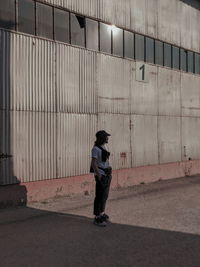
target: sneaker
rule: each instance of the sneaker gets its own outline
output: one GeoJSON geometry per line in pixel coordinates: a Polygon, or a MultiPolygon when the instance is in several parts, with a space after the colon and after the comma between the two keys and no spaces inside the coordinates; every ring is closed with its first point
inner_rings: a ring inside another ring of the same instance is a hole
{"type": "Polygon", "coordinates": [[[104,213],[101,217],[104,222],[110,223],[109,216],[108,215],[104,213]]]}
{"type": "Polygon", "coordinates": [[[94,221],[93,223],[98,226],[103,227],[107,226],[106,225],[106,222],[101,218],[103,217],[96,217],[95,216],[94,221]]]}

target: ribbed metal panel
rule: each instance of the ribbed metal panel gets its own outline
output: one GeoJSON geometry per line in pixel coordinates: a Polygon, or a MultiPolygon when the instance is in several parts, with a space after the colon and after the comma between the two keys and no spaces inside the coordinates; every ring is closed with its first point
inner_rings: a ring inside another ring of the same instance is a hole
{"type": "Polygon", "coordinates": [[[130,114],[130,86],[131,78],[130,61],[119,58],[99,54],[97,64],[98,72],[97,70],[98,79],[97,77],[98,83],[98,111],[105,113],[105,112],[110,113],[119,113],[130,114]]]}
{"type": "Polygon", "coordinates": [[[57,84],[58,100],[57,101],[58,111],[62,112],[89,113],[96,113],[96,53],[60,44],[57,44],[56,49],[57,53],[56,66],[57,80],[57,84]]]}
{"type": "Polygon", "coordinates": [[[56,111],[56,102],[55,79],[55,47],[53,42],[33,38],[23,35],[0,31],[0,50],[2,60],[0,64],[1,72],[0,90],[1,94],[0,109],[20,110],[41,111],[48,111],[52,112],[56,111]]]}
{"type": "Polygon", "coordinates": [[[23,182],[35,181],[56,178],[56,131],[57,127],[56,122],[56,113],[36,112],[10,112],[11,132],[12,137],[11,140],[11,146],[13,153],[13,172],[15,176],[23,182]]]}
{"type": "Polygon", "coordinates": [[[130,115],[116,114],[106,114],[100,113],[102,114],[98,114],[98,130],[102,130],[103,129],[110,133],[112,137],[109,137],[109,141],[108,146],[110,152],[111,150],[111,161],[110,159],[111,164],[114,169],[120,169],[127,168],[131,167],[131,155],[130,122],[130,115]]]}
{"type": "Polygon", "coordinates": [[[0,109],[8,109],[10,106],[10,89],[11,85],[10,68],[11,68],[10,63],[10,48],[11,38],[11,34],[6,32],[2,30],[0,30],[0,109]]]}
{"type": "Polygon", "coordinates": [[[57,147],[58,151],[57,156],[58,164],[58,177],[60,178],[70,176],[85,174],[89,173],[90,164],[91,158],[91,150],[95,140],[95,136],[97,123],[97,115],[75,114],[65,114],[61,113],[63,114],[58,114],[58,140],[57,147]]]}
{"type": "Polygon", "coordinates": [[[158,138],[157,129],[158,125],[157,120],[158,122],[158,117],[156,116],[140,115],[131,115],[131,132],[132,154],[132,167],[135,167],[149,165],[158,164],[158,138]]]}
{"type": "Polygon", "coordinates": [[[120,0],[116,1],[110,0],[100,0],[99,3],[99,18],[103,20],[122,27],[129,28],[131,24],[130,21],[131,0],[120,0]]]}
{"type": "MultiPolygon", "coordinates": [[[[11,146],[11,138],[10,123],[10,119],[9,112],[4,111],[0,111],[0,154],[3,154],[12,155],[13,153],[11,146]]],[[[12,166],[13,166],[13,157],[6,158],[0,159],[0,185],[9,184],[13,184],[17,182],[18,181],[14,178],[12,166]]]]}
{"type": "Polygon", "coordinates": [[[98,13],[98,4],[99,0],[61,0],[42,0],[42,1],[50,4],[53,5],[66,8],[76,12],[82,13],[82,14],[90,16],[97,17],[98,13]]]}

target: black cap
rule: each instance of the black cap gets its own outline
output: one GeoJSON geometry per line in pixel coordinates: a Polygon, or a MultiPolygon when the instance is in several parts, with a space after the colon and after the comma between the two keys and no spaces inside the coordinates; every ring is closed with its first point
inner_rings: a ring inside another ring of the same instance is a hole
{"type": "Polygon", "coordinates": [[[96,138],[100,138],[104,137],[111,136],[110,134],[103,130],[101,130],[96,133],[96,138]]]}

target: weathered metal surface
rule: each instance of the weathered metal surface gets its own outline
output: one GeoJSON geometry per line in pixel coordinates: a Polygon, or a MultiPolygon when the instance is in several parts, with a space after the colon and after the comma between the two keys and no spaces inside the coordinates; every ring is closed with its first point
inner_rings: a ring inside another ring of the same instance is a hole
{"type": "Polygon", "coordinates": [[[126,114],[130,113],[130,61],[104,55],[99,54],[98,57],[97,66],[98,100],[98,112],[117,113],[122,113],[126,114]]]}
{"type": "Polygon", "coordinates": [[[131,133],[132,155],[132,167],[135,167],[149,165],[158,164],[158,151],[157,122],[158,118],[157,116],[139,115],[131,115],[131,133]]]}
{"type": "Polygon", "coordinates": [[[62,113],[57,115],[58,116],[57,131],[58,136],[57,137],[57,177],[59,178],[78,175],[85,174],[89,173],[90,168],[91,156],[91,150],[93,146],[95,139],[95,134],[97,130],[97,115],[75,114],[66,114],[62,113]]]}
{"type": "Polygon", "coordinates": [[[165,116],[159,116],[158,119],[158,132],[159,152],[159,163],[165,163],[181,161],[181,118],[179,117],[165,116]]]}
{"type": "Polygon", "coordinates": [[[98,16],[98,5],[99,0],[61,0],[39,0],[41,1],[53,5],[61,7],[77,12],[81,13],[85,15],[96,17],[98,16]]]}
{"type": "Polygon", "coordinates": [[[196,118],[182,117],[182,160],[187,160],[200,159],[200,133],[199,135],[200,129],[200,118],[196,118]]]}
{"type": "Polygon", "coordinates": [[[3,184],[10,184],[18,182],[16,181],[27,182],[56,178],[56,113],[35,112],[15,111],[1,111],[1,122],[3,135],[1,135],[1,152],[11,154],[13,158],[5,159],[1,163],[1,179],[3,180],[3,184]]]}
{"type": "Polygon", "coordinates": [[[157,72],[158,70],[156,66],[153,66],[149,65],[149,82],[142,82],[136,81],[135,68],[136,64],[134,62],[131,65],[131,113],[138,114],[143,115],[141,114],[152,115],[157,115],[158,113],[158,95],[157,76],[157,72]]]}
{"type": "Polygon", "coordinates": [[[158,70],[158,85],[159,105],[159,115],[181,116],[181,75],[180,71],[176,71],[164,68],[159,67],[158,70]]]}
{"type": "Polygon", "coordinates": [[[110,0],[100,0],[99,3],[99,18],[104,21],[123,27],[128,28],[130,28],[131,23],[130,25],[131,17],[130,19],[131,0],[120,0],[116,1],[110,0]]]}
{"type": "Polygon", "coordinates": [[[4,109],[15,110],[46,111],[55,112],[56,110],[56,102],[55,79],[55,47],[53,42],[43,40],[36,38],[28,37],[24,35],[1,31],[1,39],[0,43],[3,60],[0,64],[1,66],[1,84],[0,88],[1,96],[0,107],[4,109]]]}
{"type": "Polygon", "coordinates": [[[200,76],[185,73],[181,73],[181,102],[182,114],[183,116],[200,117],[200,76]]]}
{"type": "Polygon", "coordinates": [[[180,14],[180,5],[181,5],[180,1],[175,0],[171,0],[169,5],[169,2],[165,0],[158,0],[158,38],[165,41],[178,45],[180,45],[181,39],[180,29],[181,27],[180,18],[182,14],[180,14]]]}
{"type": "Polygon", "coordinates": [[[146,20],[146,0],[139,0],[141,1],[135,0],[131,0],[131,10],[130,14],[131,20],[131,29],[137,32],[145,34],[146,28],[145,30],[146,20]]]}
{"type": "Polygon", "coordinates": [[[108,147],[111,152],[111,157],[110,161],[113,168],[115,169],[130,168],[131,166],[131,157],[130,136],[130,115],[116,114],[107,114],[102,113],[98,114],[98,130],[102,130],[103,129],[107,131],[107,132],[111,134],[111,137],[109,137],[109,142],[108,147]]]}
{"type": "Polygon", "coordinates": [[[92,113],[96,113],[96,53],[89,51],[84,51],[84,50],[60,44],[56,44],[56,79],[57,101],[57,109],[59,112],[92,113]]]}

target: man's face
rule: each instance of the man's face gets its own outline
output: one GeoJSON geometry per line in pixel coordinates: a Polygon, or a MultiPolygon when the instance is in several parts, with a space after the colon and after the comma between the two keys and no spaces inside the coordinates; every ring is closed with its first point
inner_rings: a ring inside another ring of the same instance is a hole
{"type": "Polygon", "coordinates": [[[105,141],[105,143],[108,143],[108,138],[109,140],[108,136],[106,136],[105,141]]]}

